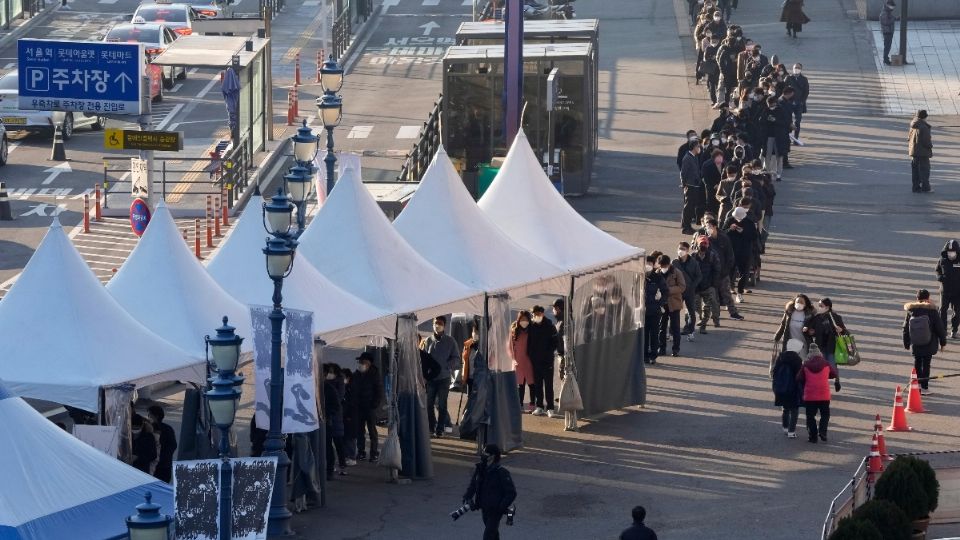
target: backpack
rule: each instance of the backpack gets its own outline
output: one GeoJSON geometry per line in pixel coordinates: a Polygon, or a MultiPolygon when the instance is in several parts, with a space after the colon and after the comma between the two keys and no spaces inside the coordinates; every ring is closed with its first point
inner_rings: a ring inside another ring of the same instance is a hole
{"type": "Polygon", "coordinates": [[[791,372],[790,368],[786,362],[780,362],[774,373],[773,382],[773,390],[775,394],[785,394],[789,393],[794,389],[795,379],[791,372]]]}
{"type": "Polygon", "coordinates": [[[908,333],[911,343],[916,346],[921,346],[929,344],[932,339],[932,334],[930,326],[930,320],[927,314],[919,315],[911,314],[908,323],[908,333]]]}

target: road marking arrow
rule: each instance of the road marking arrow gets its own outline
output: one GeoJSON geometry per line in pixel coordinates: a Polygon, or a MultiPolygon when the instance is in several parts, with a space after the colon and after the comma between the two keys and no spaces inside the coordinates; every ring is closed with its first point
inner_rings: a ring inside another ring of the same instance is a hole
{"type": "Polygon", "coordinates": [[[120,82],[121,88],[121,92],[124,93],[126,92],[126,86],[129,82],[132,85],[133,81],[125,72],[121,72],[114,80],[114,82],[120,82]]]}
{"type": "Polygon", "coordinates": [[[42,185],[48,185],[53,182],[56,177],[63,173],[73,172],[68,162],[64,162],[56,166],[46,169],[42,172],[49,173],[48,177],[42,181],[42,185]]]}
{"type": "Polygon", "coordinates": [[[400,0],[383,0],[381,7],[381,13],[386,13],[390,7],[394,7],[398,5],[400,0]]]}
{"type": "Polygon", "coordinates": [[[427,23],[419,26],[419,27],[424,29],[422,36],[429,36],[433,29],[441,27],[435,22],[431,21],[427,23]]]}

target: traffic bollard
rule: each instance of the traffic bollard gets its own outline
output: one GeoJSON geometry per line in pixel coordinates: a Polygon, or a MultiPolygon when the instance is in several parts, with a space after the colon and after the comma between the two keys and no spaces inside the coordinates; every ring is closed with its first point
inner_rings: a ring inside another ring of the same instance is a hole
{"type": "Polygon", "coordinates": [[[221,238],[220,220],[221,208],[221,200],[219,196],[215,197],[214,212],[215,237],[221,238]]]}
{"type": "Polygon", "coordinates": [[[5,182],[0,182],[0,220],[6,221],[14,219],[6,187],[5,182]]]}
{"type": "Polygon", "coordinates": [[[222,197],[223,205],[221,208],[222,220],[222,224],[225,228],[229,226],[228,215],[229,217],[229,207],[228,194],[226,188],[222,189],[222,197]]]}
{"type": "Polygon", "coordinates": [[[320,49],[317,53],[316,72],[316,83],[321,83],[321,70],[323,62],[324,49],[320,49]]]}
{"type": "Polygon", "coordinates": [[[293,114],[293,90],[288,88],[288,100],[287,121],[287,125],[290,126],[294,125],[295,121],[295,118],[293,114]]]}
{"type": "Polygon", "coordinates": [[[182,236],[185,243],[189,246],[188,234],[188,230],[189,229],[186,228],[182,229],[182,236]]]}
{"type": "Polygon", "coordinates": [[[95,194],[95,221],[99,222],[102,221],[101,200],[100,198],[101,194],[100,183],[96,183],[94,192],[95,194]]]}
{"type": "Polygon", "coordinates": [[[298,100],[298,90],[295,86],[293,89],[293,112],[294,122],[296,122],[296,118],[299,117],[298,100]]]}
{"type": "Polygon", "coordinates": [[[206,234],[207,248],[213,248],[213,236],[212,225],[211,221],[213,213],[212,204],[212,199],[211,195],[206,195],[206,217],[205,222],[206,234]]]}
{"type": "Polygon", "coordinates": [[[295,56],[295,86],[301,85],[301,70],[300,53],[298,52],[295,56]]]}
{"type": "Polygon", "coordinates": [[[199,259],[201,259],[201,247],[199,230],[200,230],[200,219],[196,217],[194,225],[194,246],[195,256],[199,259]]]}
{"type": "Polygon", "coordinates": [[[89,195],[85,193],[84,197],[83,220],[84,233],[90,233],[89,207],[89,195]]]}

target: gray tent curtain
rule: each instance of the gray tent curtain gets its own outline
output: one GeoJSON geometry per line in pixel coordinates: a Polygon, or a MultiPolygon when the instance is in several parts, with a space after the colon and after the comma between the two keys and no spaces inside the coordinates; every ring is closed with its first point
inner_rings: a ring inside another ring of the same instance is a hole
{"type": "Polygon", "coordinates": [[[391,392],[396,409],[396,419],[402,457],[400,475],[411,478],[430,478],[433,474],[430,439],[427,418],[425,384],[420,366],[419,337],[416,326],[416,318],[412,315],[399,316],[397,322],[397,338],[394,344],[395,349],[391,357],[391,374],[395,373],[395,386],[391,392]]]}
{"type": "Polygon", "coordinates": [[[509,298],[506,294],[486,297],[486,336],[487,356],[490,373],[489,395],[487,399],[489,423],[486,435],[486,443],[496,443],[503,451],[510,451],[522,447],[522,416],[517,391],[517,381],[512,359],[508,353],[510,314],[509,298]]]}
{"type": "Polygon", "coordinates": [[[639,257],[612,266],[573,277],[573,299],[570,310],[571,322],[567,327],[567,340],[575,345],[568,352],[573,352],[578,382],[584,405],[583,416],[591,416],[627,406],[645,404],[646,382],[642,353],[643,349],[641,328],[644,317],[644,296],[643,259],[639,257]]]}
{"type": "Polygon", "coordinates": [[[131,425],[132,403],[134,399],[135,385],[127,383],[102,388],[104,404],[103,410],[104,414],[103,425],[119,427],[119,441],[118,458],[127,463],[132,462],[132,430],[131,425]]]}

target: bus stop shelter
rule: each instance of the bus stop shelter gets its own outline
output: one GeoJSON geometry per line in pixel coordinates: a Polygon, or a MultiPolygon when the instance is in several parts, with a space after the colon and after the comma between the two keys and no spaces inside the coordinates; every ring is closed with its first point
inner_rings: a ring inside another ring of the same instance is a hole
{"type": "MultiPolygon", "coordinates": [[[[559,173],[554,179],[565,194],[585,194],[589,188],[597,141],[596,56],[591,42],[549,44],[525,44],[523,52],[524,66],[524,100],[526,104],[522,118],[522,126],[537,156],[545,166],[548,162],[559,165],[559,173]]],[[[491,163],[507,152],[503,128],[504,45],[450,46],[443,59],[443,140],[449,156],[459,165],[466,185],[476,197],[481,196],[493,172],[491,163]]]]}
{"type": "Polygon", "coordinates": [[[164,66],[179,66],[225,70],[232,67],[236,70],[240,86],[239,97],[238,128],[232,137],[235,146],[242,142],[245,151],[249,157],[264,149],[266,140],[272,140],[272,123],[273,115],[272,104],[269,98],[270,72],[269,67],[270,39],[257,37],[215,36],[187,35],[176,40],[154,59],[153,63],[164,66]]]}

